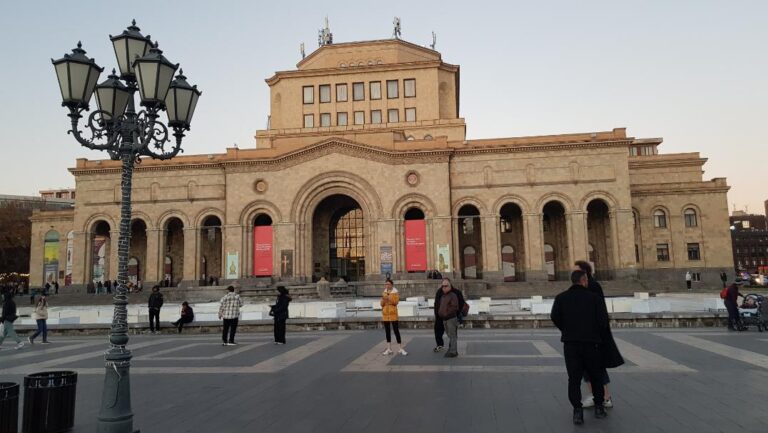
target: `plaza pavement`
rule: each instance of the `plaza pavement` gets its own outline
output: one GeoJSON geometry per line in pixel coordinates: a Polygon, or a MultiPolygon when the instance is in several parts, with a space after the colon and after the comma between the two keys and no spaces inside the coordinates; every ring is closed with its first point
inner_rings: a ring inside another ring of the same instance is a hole
{"type": "MultiPolygon", "coordinates": [[[[768,432],[768,334],[755,332],[728,333],[722,329],[615,329],[616,340],[628,364],[611,371],[614,407],[606,420],[596,420],[588,410],[584,427],[572,426],[559,334],[553,329],[523,330],[488,329],[460,330],[460,358],[448,359],[431,351],[435,341],[430,330],[402,330],[408,356],[383,356],[383,330],[306,332],[288,333],[288,345],[273,346],[270,333],[240,333],[238,346],[221,346],[219,334],[176,335],[169,333],[131,337],[130,346],[133,351],[132,396],[135,426],[143,432],[273,432],[292,433],[315,432],[537,432],[697,432],[768,432]]],[[[8,341],[0,351],[0,381],[22,382],[24,374],[61,368],[79,372],[75,432],[95,432],[95,419],[100,405],[106,337],[57,337],[52,345],[36,345],[16,351],[8,341]]]]}

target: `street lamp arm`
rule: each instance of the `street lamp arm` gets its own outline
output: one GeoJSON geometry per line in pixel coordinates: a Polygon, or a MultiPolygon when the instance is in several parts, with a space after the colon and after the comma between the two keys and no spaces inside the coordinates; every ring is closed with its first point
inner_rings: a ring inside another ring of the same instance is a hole
{"type": "Polygon", "coordinates": [[[138,155],[147,156],[155,159],[164,160],[170,159],[182,151],[181,146],[181,139],[184,135],[179,133],[179,128],[174,128],[175,143],[171,145],[167,145],[170,141],[170,132],[168,126],[158,120],[157,110],[144,110],[138,114],[137,119],[139,135],[138,140],[138,155]]]}
{"type": "Polygon", "coordinates": [[[102,120],[103,114],[102,110],[97,110],[91,113],[85,126],[90,132],[90,138],[85,137],[79,127],[80,119],[82,118],[81,109],[70,108],[71,130],[68,131],[80,144],[87,148],[94,150],[105,150],[109,152],[112,159],[120,159],[115,157],[112,152],[118,142],[120,137],[115,128],[111,127],[102,120]]]}

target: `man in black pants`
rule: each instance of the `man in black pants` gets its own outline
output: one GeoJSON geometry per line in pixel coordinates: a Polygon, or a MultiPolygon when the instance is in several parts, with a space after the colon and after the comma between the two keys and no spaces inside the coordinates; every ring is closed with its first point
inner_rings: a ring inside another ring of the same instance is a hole
{"type": "Polygon", "coordinates": [[[148,300],[148,307],[150,327],[150,332],[153,334],[160,332],[160,319],[159,321],[160,310],[164,302],[162,294],[159,291],[159,287],[160,286],[156,285],[152,287],[152,292],[148,300]]]}
{"type": "Polygon", "coordinates": [[[603,418],[607,416],[604,404],[604,391],[600,379],[604,371],[600,347],[601,341],[600,330],[609,326],[609,319],[602,299],[597,294],[587,290],[588,280],[585,272],[578,270],[571,274],[572,286],[555,298],[551,313],[552,321],[562,333],[561,340],[564,344],[564,354],[568,378],[568,398],[573,407],[573,422],[578,425],[584,422],[580,384],[585,371],[592,380],[596,418],[603,418]]]}
{"type": "MultiPolygon", "coordinates": [[[[440,286],[435,294],[434,309],[434,314],[435,318],[434,325],[434,330],[436,346],[433,350],[435,353],[442,351],[444,344],[443,336],[445,332],[443,320],[439,317],[438,312],[441,298],[443,294],[442,287],[447,286],[451,287],[451,292],[455,293],[459,300],[459,312],[463,311],[465,300],[461,291],[453,287],[449,279],[447,278],[443,278],[440,286]]],[[[462,323],[463,318],[459,314],[459,323],[462,323]]]]}

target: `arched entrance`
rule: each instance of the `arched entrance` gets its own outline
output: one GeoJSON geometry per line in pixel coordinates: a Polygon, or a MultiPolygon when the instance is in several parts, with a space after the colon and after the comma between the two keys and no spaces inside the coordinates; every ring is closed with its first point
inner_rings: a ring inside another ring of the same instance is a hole
{"type": "Polygon", "coordinates": [[[426,224],[424,212],[420,209],[414,207],[407,210],[404,216],[404,243],[405,249],[404,253],[405,261],[405,268],[406,272],[425,272],[427,268],[426,233],[426,224]]]}
{"type": "Polygon", "coordinates": [[[266,214],[259,214],[254,218],[253,239],[253,276],[266,277],[273,275],[273,222],[271,217],[266,214]]]}
{"type": "Polygon", "coordinates": [[[92,231],[90,251],[91,255],[91,281],[95,283],[100,282],[104,282],[110,279],[109,272],[109,263],[111,239],[110,238],[110,224],[103,220],[98,222],[93,226],[92,231]]]}
{"type": "Polygon", "coordinates": [[[184,250],[185,246],[184,237],[184,224],[178,217],[172,217],[165,223],[164,238],[164,249],[165,253],[164,272],[164,280],[167,286],[177,286],[183,277],[184,257],[184,250]]]}
{"type": "Polygon", "coordinates": [[[458,216],[458,223],[459,249],[461,252],[461,270],[463,278],[467,279],[482,278],[483,265],[482,254],[482,238],[480,212],[474,205],[464,205],[459,209],[458,216]]]}
{"type": "Polygon", "coordinates": [[[612,279],[613,273],[613,246],[611,232],[610,212],[607,203],[601,199],[595,199],[590,201],[587,207],[587,221],[588,241],[593,251],[590,254],[589,260],[593,265],[595,278],[602,280],[612,279]]]}
{"type": "Polygon", "coordinates": [[[198,277],[203,284],[211,284],[221,278],[222,260],[222,240],[221,221],[219,217],[214,215],[210,215],[205,218],[200,229],[200,268],[198,277]]]}
{"type": "Polygon", "coordinates": [[[564,207],[560,202],[554,201],[547,202],[543,209],[542,225],[543,229],[545,248],[545,262],[550,280],[568,280],[570,265],[568,262],[569,258],[568,249],[567,226],[564,207]],[[551,260],[547,258],[547,251],[550,248],[551,260]]]}
{"type": "Polygon", "coordinates": [[[524,245],[523,218],[521,208],[515,203],[505,203],[500,210],[500,238],[503,276],[505,281],[525,281],[524,255],[525,254],[524,245]]]}
{"type": "Polygon", "coordinates": [[[346,281],[355,281],[363,279],[365,275],[365,222],[363,212],[359,203],[350,197],[342,194],[336,194],[325,198],[318,205],[313,213],[312,224],[313,278],[314,282],[323,276],[330,281],[336,281],[342,278],[346,281]]]}
{"type": "Polygon", "coordinates": [[[129,255],[135,263],[133,268],[129,260],[129,266],[128,271],[129,275],[129,279],[135,286],[140,281],[145,281],[145,273],[144,264],[146,263],[147,249],[147,227],[145,222],[140,219],[132,220],[131,227],[131,234],[129,255]]]}

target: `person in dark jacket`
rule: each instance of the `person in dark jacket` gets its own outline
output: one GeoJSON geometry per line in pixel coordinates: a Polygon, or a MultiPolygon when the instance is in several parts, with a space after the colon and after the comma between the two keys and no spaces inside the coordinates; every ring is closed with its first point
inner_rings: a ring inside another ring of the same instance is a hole
{"type": "Polygon", "coordinates": [[[453,291],[449,281],[447,285],[445,282],[441,285],[442,294],[438,304],[438,313],[439,319],[443,321],[443,325],[449,339],[449,346],[448,350],[444,356],[447,358],[453,358],[458,356],[457,342],[458,318],[460,312],[458,295],[453,291]]]}
{"type": "MultiPolygon", "coordinates": [[[[452,284],[448,278],[443,278],[440,286],[435,294],[434,309],[434,314],[435,318],[434,325],[434,330],[436,346],[433,350],[436,353],[441,351],[444,346],[444,341],[443,336],[445,332],[444,324],[438,313],[440,304],[440,300],[443,294],[443,287],[447,285],[452,290],[449,290],[457,295],[459,302],[459,313],[463,310],[465,300],[461,291],[452,286],[452,284]]],[[[460,314],[457,317],[460,324],[463,318],[460,314]]]]}
{"type": "Polygon", "coordinates": [[[13,299],[14,294],[12,290],[7,290],[2,294],[3,298],[2,309],[0,314],[0,321],[3,325],[3,332],[0,336],[0,344],[1,346],[6,337],[11,337],[17,342],[15,349],[20,349],[25,345],[21,339],[16,333],[13,325],[14,321],[18,318],[16,305],[13,299]]]}
{"type": "Polygon", "coordinates": [[[745,283],[741,278],[737,278],[728,288],[726,297],[723,301],[728,312],[728,329],[732,331],[743,331],[747,329],[741,323],[738,308],[738,297],[743,297],[739,291],[739,287],[745,283]]]}
{"type": "Polygon", "coordinates": [[[603,364],[600,346],[602,342],[602,330],[610,325],[604,301],[595,293],[588,290],[588,278],[585,272],[578,270],[571,273],[572,286],[555,298],[551,313],[551,320],[561,332],[561,340],[564,346],[564,355],[568,378],[568,398],[573,407],[573,422],[578,425],[584,422],[581,390],[580,385],[584,372],[587,372],[592,380],[596,419],[608,416],[604,406],[604,394],[602,385],[599,380],[603,372],[603,364]]]}
{"type": "Polygon", "coordinates": [[[274,340],[275,344],[286,344],[286,322],[289,317],[289,304],[292,300],[287,289],[283,286],[278,286],[277,290],[279,293],[275,305],[272,306],[271,310],[274,320],[274,340]]]}
{"type": "Polygon", "coordinates": [[[189,305],[187,301],[183,301],[181,308],[180,317],[176,322],[171,322],[174,326],[178,328],[178,333],[182,332],[183,325],[190,323],[194,320],[194,313],[193,309],[189,305]]]}
{"type": "Polygon", "coordinates": [[[150,329],[150,333],[154,334],[160,331],[160,310],[162,306],[164,301],[163,296],[159,291],[159,284],[152,287],[152,292],[149,297],[148,302],[150,329]]]}
{"type": "MultiPolygon", "coordinates": [[[[602,331],[602,341],[601,348],[604,360],[611,357],[615,358],[614,367],[624,363],[624,362],[612,336],[610,325],[602,331]]],[[[602,287],[599,282],[594,279],[592,265],[586,261],[580,260],[575,262],[576,267],[587,274],[588,282],[587,289],[595,294],[599,295],[605,307],[605,297],[602,287]]],[[[605,367],[599,381],[603,384],[604,392],[604,405],[607,409],[613,407],[611,395],[608,386],[610,382],[610,378],[605,367]]],[[[589,389],[590,395],[584,398],[582,402],[583,407],[592,407],[594,404],[594,399],[592,395],[591,379],[586,372],[583,378],[589,389]]],[[[606,305],[606,315],[608,314],[606,305]]]]}

